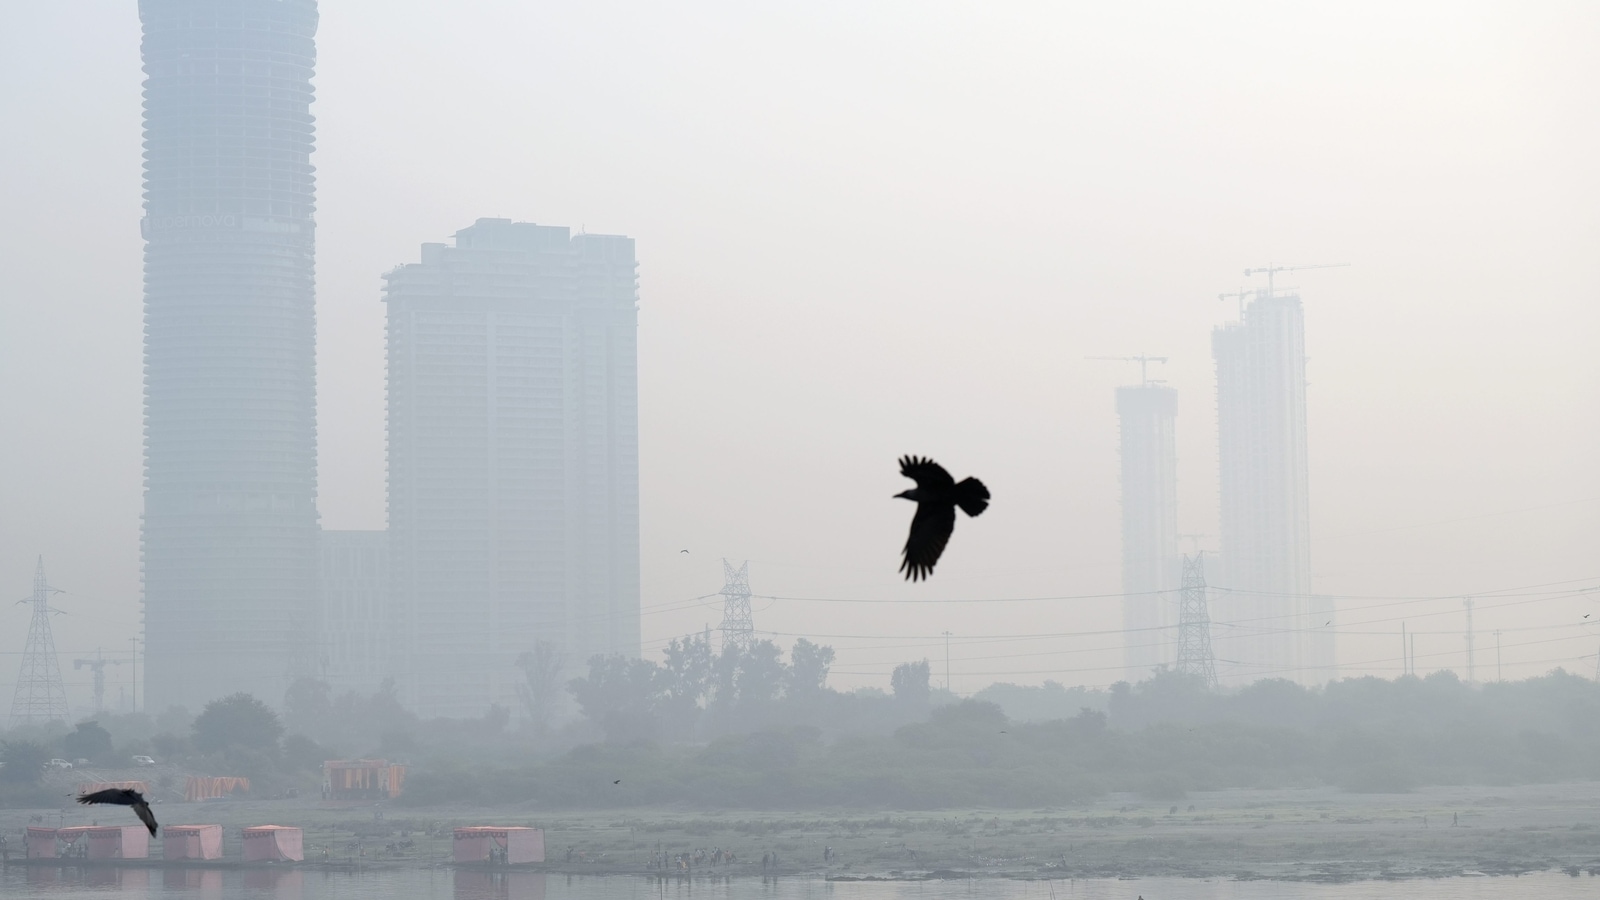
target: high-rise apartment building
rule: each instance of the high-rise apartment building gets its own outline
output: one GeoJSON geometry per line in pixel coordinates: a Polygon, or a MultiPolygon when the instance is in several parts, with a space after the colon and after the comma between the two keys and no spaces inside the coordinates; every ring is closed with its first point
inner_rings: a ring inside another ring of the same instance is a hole
{"type": "Polygon", "coordinates": [[[1311,592],[1304,331],[1300,296],[1268,290],[1259,292],[1243,311],[1242,320],[1218,327],[1213,334],[1213,353],[1216,366],[1220,480],[1221,572],[1212,595],[1212,618],[1224,626],[1217,629],[1215,643],[1220,675],[1236,683],[1262,677],[1305,678],[1311,592]]]}
{"type": "Polygon", "coordinates": [[[315,0],[140,0],[144,86],[145,392],[144,625],[149,709],[181,704],[194,711],[210,699],[243,690],[276,704],[293,677],[312,672],[317,565],[316,460],[314,384],[312,85],[318,12],[315,0]]]}
{"type": "Polygon", "coordinates": [[[402,697],[420,716],[473,716],[494,703],[517,709],[517,657],[543,640],[559,647],[572,671],[594,654],[640,653],[636,268],[633,239],[499,219],[481,219],[455,235],[454,244],[423,244],[420,263],[402,265],[385,276],[388,330],[389,526],[396,633],[391,646],[402,697]]]}
{"type": "Polygon", "coordinates": [[[1122,522],[1122,567],[1125,675],[1129,681],[1147,678],[1156,667],[1175,663],[1180,559],[1178,553],[1175,423],[1178,392],[1170,387],[1147,382],[1141,385],[1119,387],[1115,394],[1120,423],[1122,522]]]}
{"type": "Polygon", "coordinates": [[[320,535],[318,672],[336,693],[350,691],[367,694],[379,689],[391,672],[392,661],[388,648],[391,618],[388,534],[381,530],[324,530],[320,535]]]}

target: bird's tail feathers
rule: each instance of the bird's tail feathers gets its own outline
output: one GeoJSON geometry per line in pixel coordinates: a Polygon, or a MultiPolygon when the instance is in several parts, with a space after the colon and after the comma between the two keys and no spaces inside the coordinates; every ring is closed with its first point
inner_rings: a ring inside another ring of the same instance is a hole
{"type": "Polygon", "coordinates": [[[988,490],[980,480],[969,476],[955,486],[956,502],[967,515],[974,517],[984,512],[989,504],[990,494],[988,490]]]}

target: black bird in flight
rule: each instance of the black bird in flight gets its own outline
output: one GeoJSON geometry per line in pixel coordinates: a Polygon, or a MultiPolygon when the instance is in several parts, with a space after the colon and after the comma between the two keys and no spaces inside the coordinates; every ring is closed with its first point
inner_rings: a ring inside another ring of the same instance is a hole
{"type": "Polygon", "coordinates": [[[908,580],[922,580],[929,576],[948,542],[956,521],[955,509],[958,505],[970,517],[980,515],[988,506],[990,493],[980,480],[969,477],[957,484],[945,469],[930,459],[905,455],[899,460],[902,475],[915,481],[918,486],[894,496],[917,502],[917,511],[912,522],[900,569],[908,580]]]}
{"type": "Polygon", "coordinates": [[[145,825],[153,837],[157,832],[157,822],[144,797],[140,792],[130,789],[111,788],[80,796],[76,799],[80,804],[107,804],[131,806],[134,812],[145,825]]]}

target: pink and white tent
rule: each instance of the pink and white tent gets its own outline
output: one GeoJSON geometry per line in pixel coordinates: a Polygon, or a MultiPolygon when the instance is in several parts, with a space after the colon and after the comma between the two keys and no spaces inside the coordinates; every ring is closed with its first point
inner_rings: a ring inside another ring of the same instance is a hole
{"type": "Polygon", "coordinates": [[[248,861],[303,861],[303,833],[302,828],[270,825],[245,828],[243,833],[244,859],[248,861]]]}
{"type": "Polygon", "coordinates": [[[149,835],[147,828],[141,825],[91,827],[87,832],[87,858],[92,859],[143,859],[148,857],[149,835]]]}
{"type": "Polygon", "coordinates": [[[220,859],[222,855],[223,832],[220,824],[200,825],[172,825],[163,827],[163,858],[169,860],[205,860],[220,859]]]}
{"type": "MultiPolygon", "coordinates": [[[[71,826],[56,829],[55,836],[59,844],[65,844],[77,851],[76,842],[96,826],[71,826]]],[[[69,851],[74,855],[82,855],[82,853],[69,851]]]]}
{"type": "Polygon", "coordinates": [[[28,826],[26,830],[26,857],[30,859],[45,859],[57,857],[57,829],[45,827],[28,826]]]}
{"type": "Polygon", "coordinates": [[[515,826],[509,827],[475,826],[456,828],[454,832],[454,848],[453,859],[457,862],[487,862],[491,860],[491,850],[496,849],[505,850],[504,862],[511,864],[544,862],[545,858],[544,836],[542,829],[515,826]]]}

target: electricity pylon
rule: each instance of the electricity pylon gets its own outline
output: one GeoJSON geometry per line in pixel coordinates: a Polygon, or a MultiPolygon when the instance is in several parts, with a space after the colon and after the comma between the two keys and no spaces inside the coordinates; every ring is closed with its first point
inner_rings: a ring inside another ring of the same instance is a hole
{"type": "Polygon", "coordinates": [[[12,726],[47,723],[54,720],[67,721],[69,717],[63,682],[50,625],[50,616],[54,611],[49,605],[50,594],[60,592],[47,585],[41,556],[37,562],[32,598],[18,602],[32,604],[32,617],[16,685],[10,719],[12,726]]]}
{"type": "Polygon", "coordinates": [[[94,711],[96,715],[104,711],[105,665],[119,665],[126,661],[115,659],[105,659],[99,647],[94,659],[74,659],[74,670],[80,669],[86,666],[93,671],[94,711]]]}
{"type": "Polygon", "coordinates": [[[1202,563],[1203,551],[1193,557],[1183,556],[1176,670],[1181,673],[1201,676],[1208,688],[1215,689],[1218,685],[1210,637],[1210,623],[1206,597],[1206,585],[1202,563]]]}
{"type": "Polygon", "coordinates": [[[748,651],[754,642],[753,619],[751,609],[751,594],[748,581],[748,560],[736,569],[724,558],[725,585],[720,592],[725,599],[723,619],[720,628],[722,636],[722,650],[725,654],[731,647],[736,647],[741,651],[748,651]]]}

